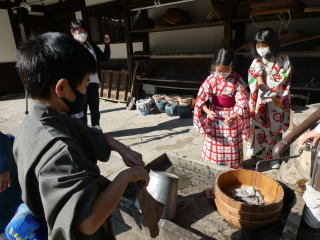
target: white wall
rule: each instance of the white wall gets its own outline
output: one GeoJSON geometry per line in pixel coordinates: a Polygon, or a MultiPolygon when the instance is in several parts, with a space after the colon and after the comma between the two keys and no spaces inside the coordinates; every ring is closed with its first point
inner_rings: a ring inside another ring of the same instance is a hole
{"type": "Polygon", "coordinates": [[[8,13],[7,10],[1,9],[0,10],[0,30],[1,34],[0,43],[0,62],[12,62],[16,61],[16,58],[14,53],[16,48],[13,33],[12,31],[8,13]]]}
{"type": "MultiPolygon", "coordinates": [[[[223,38],[223,26],[218,26],[216,27],[210,27],[195,29],[178,30],[174,31],[154,32],[149,33],[150,49],[153,52],[164,52],[168,53],[183,52],[212,52],[218,50],[221,46],[221,41],[223,38]]],[[[169,8],[177,7],[185,10],[191,15],[193,23],[202,23],[206,21],[206,17],[212,8],[211,0],[196,0],[198,1],[187,3],[150,9],[148,11],[148,16],[155,21],[160,18],[165,11],[169,8]]],[[[0,9],[0,29],[2,36],[0,39],[0,62],[10,62],[16,60],[14,55],[15,45],[8,14],[6,10],[0,9]]],[[[302,29],[308,32],[319,32],[319,28],[315,27],[320,25],[320,18],[310,19],[297,19],[291,20],[287,30],[290,31],[294,31],[302,29]]],[[[245,33],[246,41],[250,41],[253,37],[257,30],[264,26],[271,26],[276,32],[280,26],[280,20],[271,22],[257,23],[260,26],[257,26],[253,23],[247,23],[245,33]]],[[[126,49],[126,44],[111,44],[111,59],[120,59],[127,58],[126,49]]],[[[113,1],[114,0],[86,0],[86,6],[90,6],[113,1]]],[[[308,0],[300,0],[310,6],[315,6],[315,3],[320,1],[308,0]]],[[[142,43],[134,43],[134,51],[142,51],[142,43]]],[[[81,18],[81,12],[76,12],[76,17],[81,18]]],[[[287,22],[288,18],[284,20],[287,22]]]]}
{"type": "MultiPolygon", "coordinates": [[[[223,26],[219,26],[215,27],[198,28],[172,31],[156,32],[149,33],[150,49],[153,52],[177,53],[184,52],[213,52],[221,47],[221,41],[224,36],[224,30],[223,26]]],[[[212,10],[211,0],[196,0],[198,1],[181,4],[178,4],[156,8],[148,10],[148,17],[155,21],[156,21],[170,8],[179,8],[184,10],[192,17],[192,23],[204,23],[208,14],[212,10]]]]}
{"type": "Polygon", "coordinates": [[[99,4],[109,2],[116,1],[114,0],[85,0],[86,6],[90,6],[99,4]]]}

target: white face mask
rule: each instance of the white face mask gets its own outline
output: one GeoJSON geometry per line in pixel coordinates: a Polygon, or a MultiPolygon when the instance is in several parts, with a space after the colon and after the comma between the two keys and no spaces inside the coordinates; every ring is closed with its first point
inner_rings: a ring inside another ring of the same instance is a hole
{"type": "Polygon", "coordinates": [[[221,78],[226,78],[232,73],[230,72],[227,72],[223,73],[217,73],[215,74],[221,78]]]}
{"type": "Polygon", "coordinates": [[[87,39],[87,35],[88,37],[87,33],[78,33],[77,35],[76,33],[76,37],[80,42],[84,43],[87,39]]]}
{"type": "Polygon", "coordinates": [[[258,48],[256,49],[258,54],[262,57],[264,57],[268,54],[270,53],[270,48],[268,47],[264,48],[258,48]]]}

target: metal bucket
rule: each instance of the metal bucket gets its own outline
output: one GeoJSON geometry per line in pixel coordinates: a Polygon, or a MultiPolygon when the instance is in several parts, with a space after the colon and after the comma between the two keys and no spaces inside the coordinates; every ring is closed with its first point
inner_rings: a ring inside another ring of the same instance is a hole
{"type": "Polygon", "coordinates": [[[176,214],[176,208],[178,184],[179,177],[173,174],[161,171],[154,171],[150,170],[150,180],[149,184],[147,188],[148,192],[157,200],[165,205],[165,209],[164,210],[161,218],[166,219],[171,219],[175,218],[176,214]]]}

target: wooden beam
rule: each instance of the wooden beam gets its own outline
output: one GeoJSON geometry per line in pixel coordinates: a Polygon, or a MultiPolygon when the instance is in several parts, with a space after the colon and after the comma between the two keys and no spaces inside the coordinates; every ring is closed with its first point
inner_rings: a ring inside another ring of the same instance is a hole
{"type": "Polygon", "coordinates": [[[224,37],[223,46],[224,48],[228,48],[232,47],[232,9],[233,7],[232,0],[227,0],[225,1],[224,10],[224,37]]]}
{"type": "Polygon", "coordinates": [[[20,8],[17,8],[17,12],[18,22],[20,30],[21,38],[23,40],[25,40],[29,38],[31,34],[31,30],[30,23],[29,19],[28,10],[22,7],[18,7],[20,8]]]}
{"type": "Polygon", "coordinates": [[[131,86],[133,81],[133,61],[131,56],[133,53],[132,35],[130,33],[130,28],[132,24],[131,21],[131,13],[128,7],[128,5],[127,1],[122,1],[123,9],[124,13],[125,27],[124,25],[125,33],[125,37],[127,54],[127,58],[129,75],[129,86],[131,86]]]}

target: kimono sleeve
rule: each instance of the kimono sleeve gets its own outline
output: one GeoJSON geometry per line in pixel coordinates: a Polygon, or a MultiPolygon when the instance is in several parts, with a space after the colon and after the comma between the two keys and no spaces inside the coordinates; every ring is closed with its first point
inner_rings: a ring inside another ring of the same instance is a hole
{"type": "Polygon", "coordinates": [[[49,236],[54,239],[78,240],[79,231],[78,226],[90,213],[97,195],[108,185],[109,181],[105,178],[101,176],[97,166],[88,167],[84,168],[86,163],[85,157],[77,145],[71,141],[67,142],[57,141],[46,153],[42,158],[36,169],[36,174],[38,178],[41,201],[48,225],[49,236]]]}
{"type": "MultiPolygon", "coordinates": [[[[288,56],[284,55],[282,56],[280,56],[277,60],[277,64],[275,64],[274,69],[276,72],[271,80],[272,80],[271,85],[273,85],[272,87],[280,88],[278,87],[282,84],[284,84],[289,85],[291,82],[291,78],[292,70],[290,61],[288,56]]],[[[269,84],[269,82],[266,83],[269,84]]],[[[267,81],[269,80],[268,78],[267,81]]]]}
{"type": "Polygon", "coordinates": [[[234,107],[234,113],[236,113],[241,119],[243,132],[242,130],[243,137],[246,141],[247,140],[249,139],[250,127],[249,108],[249,107],[247,99],[246,88],[246,87],[244,82],[240,76],[238,81],[236,85],[235,100],[236,103],[234,107]]]}
{"type": "Polygon", "coordinates": [[[234,108],[234,112],[240,117],[244,117],[248,112],[248,103],[246,95],[246,88],[245,83],[244,83],[242,78],[240,76],[239,79],[237,82],[235,90],[235,101],[236,103],[234,108]]]}
{"type": "Polygon", "coordinates": [[[248,76],[248,82],[250,89],[251,93],[252,93],[258,89],[258,86],[256,82],[256,78],[263,75],[263,71],[262,64],[256,59],[254,59],[249,69],[248,76]]]}
{"type": "Polygon", "coordinates": [[[107,142],[102,130],[96,127],[88,127],[82,120],[75,118],[70,118],[67,114],[63,114],[62,116],[67,125],[68,125],[73,137],[80,143],[82,147],[85,152],[88,159],[96,164],[96,160],[100,160],[100,161],[104,162],[108,161],[111,153],[111,149],[107,142]]]}
{"type": "Polygon", "coordinates": [[[212,95],[212,91],[211,82],[213,78],[212,76],[209,76],[203,83],[200,87],[196,101],[194,109],[194,113],[193,124],[195,128],[199,133],[203,134],[207,132],[207,125],[206,125],[204,117],[202,115],[202,109],[203,107],[207,102],[212,95]]]}

